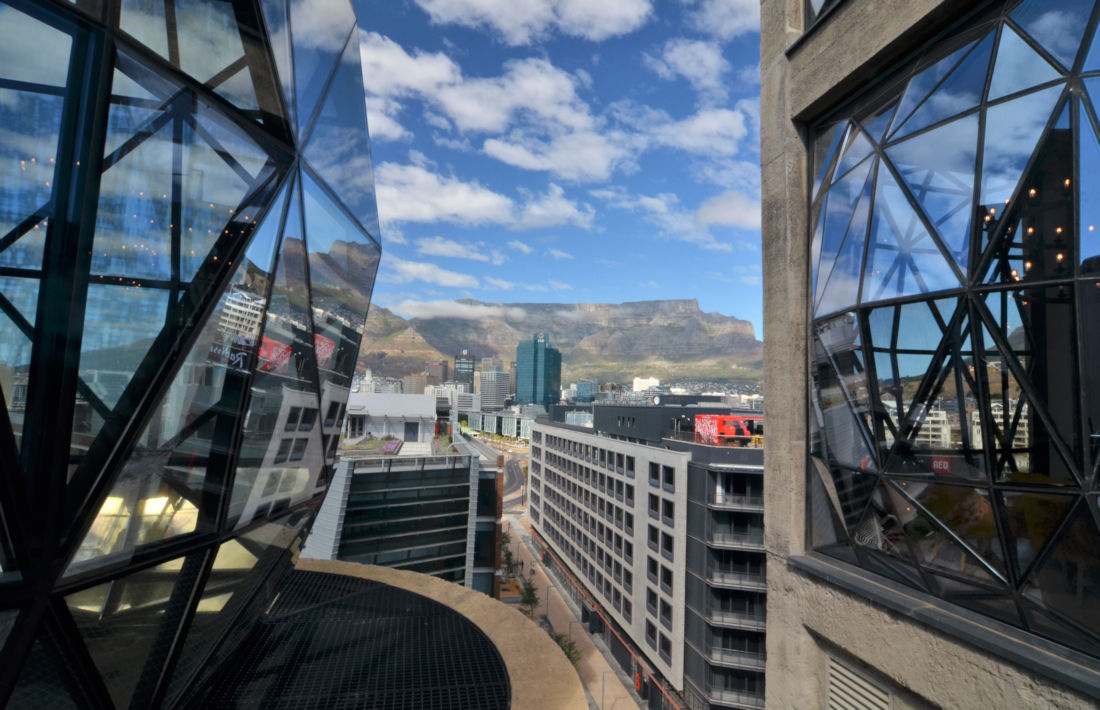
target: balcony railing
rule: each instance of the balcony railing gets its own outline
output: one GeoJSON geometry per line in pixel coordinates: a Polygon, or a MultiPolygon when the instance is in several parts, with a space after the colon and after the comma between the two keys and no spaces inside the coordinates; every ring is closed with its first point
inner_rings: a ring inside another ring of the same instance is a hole
{"type": "Polygon", "coordinates": [[[766,663],[766,654],[762,652],[757,652],[717,648],[711,648],[708,657],[712,662],[743,669],[764,671],[766,663]]]}
{"type": "Polygon", "coordinates": [[[753,710],[765,708],[763,695],[739,691],[711,688],[707,692],[709,699],[715,702],[728,705],[734,705],[741,708],[745,708],[753,710]]]}
{"type": "Polygon", "coordinates": [[[726,546],[744,549],[760,550],[764,550],[764,535],[763,530],[754,530],[746,532],[735,532],[720,530],[711,530],[709,537],[709,542],[716,546],[726,546]]]}
{"type": "Polygon", "coordinates": [[[711,568],[708,572],[708,579],[712,584],[733,586],[739,588],[766,591],[766,579],[763,572],[757,573],[711,568]]]}
{"type": "Polygon", "coordinates": [[[710,608],[708,612],[708,620],[714,624],[748,630],[764,630],[766,626],[766,613],[738,612],[710,608]]]}
{"type": "Polygon", "coordinates": [[[764,500],[762,495],[742,495],[724,494],[718,495],[715,490],[708,498],[708,505],[719,508],[757,512],[763,512],[764,500]]]}

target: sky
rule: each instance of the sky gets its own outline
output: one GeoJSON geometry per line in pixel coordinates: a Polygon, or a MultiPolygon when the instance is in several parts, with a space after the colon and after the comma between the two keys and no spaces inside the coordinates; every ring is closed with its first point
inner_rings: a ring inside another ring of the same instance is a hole
{"type": "Polygon", "coordinates": [[[372,301],[405,317],[476,317],[493,313],[454,303],[469,298],[488,303],[620,302],[659,299],[698,299],[701,309],[750,320],[762,338],[759,157],[759,0],[352,0],[357,12],[383,254],[372,301]]]}

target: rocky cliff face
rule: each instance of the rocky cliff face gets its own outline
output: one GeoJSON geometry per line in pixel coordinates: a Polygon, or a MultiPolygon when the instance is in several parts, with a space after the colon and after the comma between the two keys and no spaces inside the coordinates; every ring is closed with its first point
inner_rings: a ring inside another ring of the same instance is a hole
{"type": "Polygon", "coordinates": [[[543,331],[563,354],[563,380],[589,376],[604,380],[647,376],[707,379],[755,379],[763,349],[750,322],[716,313],[702,313],[696,300],[665,300],[610,304],[481,304],[473,300],[464,303],[495,306],[503,315],[490,319],[417,318],[406,321],[383,309],[372,306],[360,360],[378,374],[400,376],[409,372],[392,370],[392,366],[411,364],[412,357],[425,356],[425,362],[437,358],[450,359],[463,349],[468,349],[477,357],[495,356],[506,362],[513,360],[517,343],[543,331]]]}

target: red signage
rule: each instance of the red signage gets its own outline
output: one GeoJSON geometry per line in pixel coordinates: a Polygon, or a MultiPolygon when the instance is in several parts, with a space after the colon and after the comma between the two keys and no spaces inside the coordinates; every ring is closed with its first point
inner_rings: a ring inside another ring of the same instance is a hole
{"type": "Polygon", "coordinates": [[[285,373],[292,350],[290,346],[270,339],[263,336],[261,343],[259,355],[261,363],[261,370],[268,372],[285,373]]]}
{"type": "Polygon", "coordinates": [[[334,341],[324,336],[318,334],[314,334],[314,343],[318,361],[318,366],[324,368],[329,366],[335,350],[336,345],[334,341]]]}
{"type": "Polygon", "coordinates": [[[931,461],[932,472],[938,475],[950,475],[951,471],[951,462],[949,457],[939,456],[934,456],[931,461]]]}

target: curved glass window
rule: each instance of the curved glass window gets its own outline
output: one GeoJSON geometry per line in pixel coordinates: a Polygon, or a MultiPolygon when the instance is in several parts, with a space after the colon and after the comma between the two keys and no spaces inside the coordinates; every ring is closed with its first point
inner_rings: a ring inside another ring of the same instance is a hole
{"type": "Polygon", "coordinates": [[[1100,99],[1100,44],[1093,1],[1015,1],[932,44],[884,91],[816,128],[811,209],[811,456],[808,515],[815,548],[934,595],[1100,657],[1100,511],[1097,506],[1100,430],[1100,273],[1100,129],[1095,99],[1100,99]]]}

